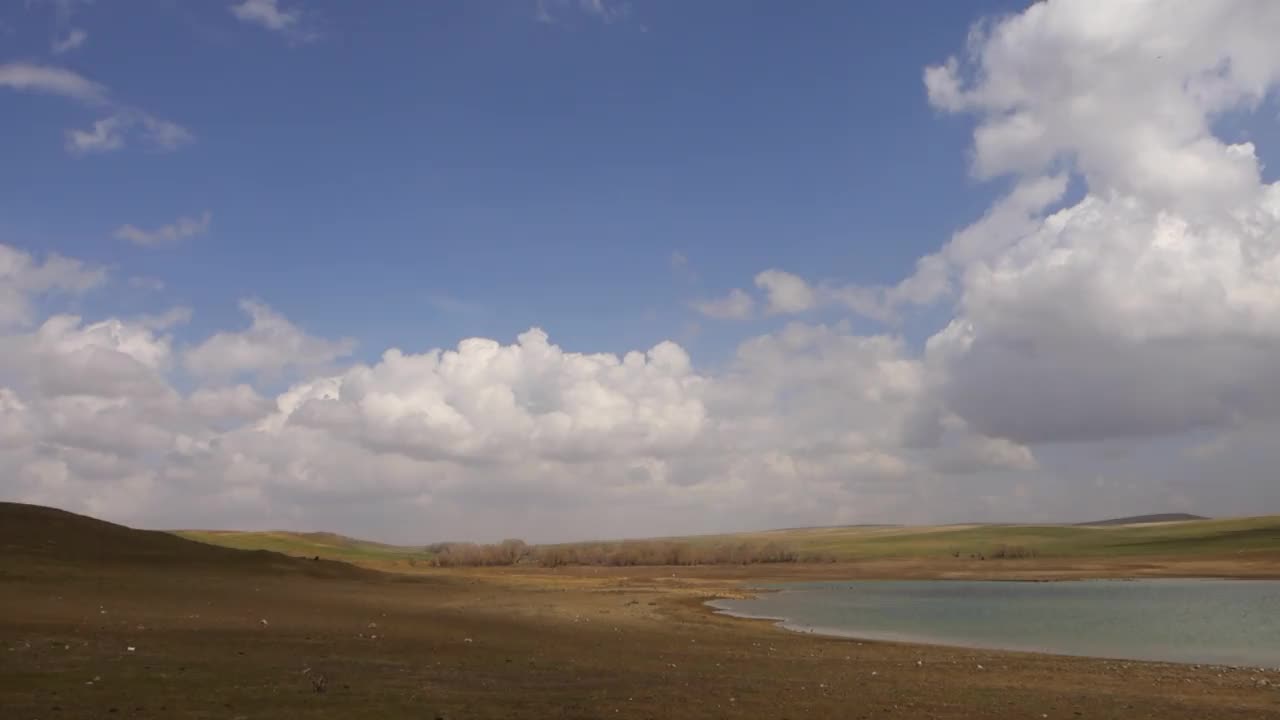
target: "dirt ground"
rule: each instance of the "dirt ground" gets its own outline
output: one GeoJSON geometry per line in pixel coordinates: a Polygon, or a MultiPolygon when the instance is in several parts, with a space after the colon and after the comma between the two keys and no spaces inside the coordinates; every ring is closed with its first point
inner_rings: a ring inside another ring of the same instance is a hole
{"type": "Polygon", "coordinates": [[[0,572],[0,718],[19,720],[58,718],[450,718],[1083,718],[1280,718],[1280,669],[1238,669],[1111,661],[867,642],[788,633],[767,623],[715,616],[702,605],[708,597],[741,594],[743,579],[964,576],[1048,579],[1060,577],[1194,574],[1259,577],[1280,575],[1280,563],[1222,560],[1214,572],[1169,561],[1091,565],[915,566],[863,565],[755,568],[642,568],[430,572],[415,576],[323,577],[272,570],[127,566],[0,572]],[[325,677],[325,693],[315,692],[313,678],[325,677]]]}

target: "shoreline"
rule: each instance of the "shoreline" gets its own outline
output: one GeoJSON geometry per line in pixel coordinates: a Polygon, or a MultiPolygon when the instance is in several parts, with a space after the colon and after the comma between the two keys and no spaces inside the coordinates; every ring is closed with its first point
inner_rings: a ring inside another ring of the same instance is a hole
{"type": "MultiPolygon", "coordinates": [[[[491,576],[633,580],[655,582],[673,580],[719,585],[719,589],[738,591],[750,583],[780,583],[814,581],[941,580],[1008,582],[1051,582],[1077,580],[1141,580],[1145,579],[1280,580],[1280,549],[1275,552],[1224,555],[1185,556],[1047,557],[1024,559],[975,560],[944,558],[874,558],[831,563],[788,563],[741,565],[641,566],[563,566],[555,568],[532,566],[512,566],[497,568],[455,568],[443,572],[491,576]]],[[[427,570],[407,574],[435,574],[441,571],[427,570]]]]}
{"type": "MultiPolygon", "coordinates": [[[[1256,669],[1260,672],[1280,672],[1280,659],[1268,661],[1277,664],[1273,667],[1255,663],[1179,660],[1105,655],[1059,651],[1035,647],[1021,647],[992,643],[949,641],[900,633],[850,630],[806,624],[792,617],[737,611],[716,604],[726,600],[755,600],[758,593],[796,592],[802,588],[772,587],[768,588],[752,588],[750,594],[719,595],[701,602],[701,607],[709,616],[753,623],[767,623],[774,629],[793,635],[899,646],[903,648],[965,650],[1077,659],[1109,663],[1128,663],[1235,671],[1256,669]]],[[[1044,580],[974,580],[951,578],[912,581],[927,582],[1100,582],[1175,581],[1260,582],[1278,582],[1270,578],[1248,577],[1181,576],[1156,577],[1109,577],[1044,580]]],[[[897,582],[885,579],[865,579],[846,582],[897,582]]]]}
{"type": "Polygon", "coordinates": [[[918,649],[923,652],[940,650],[969,651],[1020,655],[1151,666],[1169,666],[1187,669],[1205,669],[1213,671],[1255,671],[1265,673],[1280,672],[1280,666],[1274,667],[1244,663],[1229,663],[1185,661],[1060,652],[1039,648],[936,641],[923,637],[898,636],[867,634],[827,627],[803,625],[789,618],[747,614],[716,608],[706,601],[713,616],[742,621],[767,623],[773,628],[795,635],[900,647],[904,649],[918,649]]]}
{"type": "MultiPolygon", "coordinates": [[[[409,717],[484,718],[539,717],[698,720],[702,718],[901,717],[945,719],[1043,717],[1184,720],[1280,720],[1280,673],[845,638],[788,631],[771,622],[716,614],[706,601],[757,596],[745,584],[833,573],[850,578],[849,568],[791,568],[791,577],[765,577],[749,568],[574,569],[533,573],[531,568],[430,571],[405,574],[357,573],[320,577],[301,573],[266,573],[238,562],[218,565],[85,565],[77,572],[26,572],[0,596],[0,705],[20,717],[105,717],[111,708],[148,708],[139,717],[191,718],[226,717],[409,717]],[[330,692],[317,695],[308,679],[318,672],[330,677],[330,692]]],[[[9,559],[12,571],[39,569],[9,559]]]]}

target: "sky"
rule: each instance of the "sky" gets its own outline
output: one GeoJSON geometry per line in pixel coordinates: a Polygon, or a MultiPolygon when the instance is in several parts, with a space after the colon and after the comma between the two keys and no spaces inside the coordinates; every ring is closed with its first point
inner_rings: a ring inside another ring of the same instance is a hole
{"type": "Polygon", "coordinates": [[[15,0],[0,7],[0,499],[48,504],[146,528],[321,529],[395,542],[521,538],[546,541],[853,523],[1068,522],[1159,511],[1225,515],[1280,513],[1280,362],[1280,100],[1280,6],[1267,0],[1066,0],[935,3],[926,14],[904,3],[530,0],[343,3],[335,0],[15,0]]]}

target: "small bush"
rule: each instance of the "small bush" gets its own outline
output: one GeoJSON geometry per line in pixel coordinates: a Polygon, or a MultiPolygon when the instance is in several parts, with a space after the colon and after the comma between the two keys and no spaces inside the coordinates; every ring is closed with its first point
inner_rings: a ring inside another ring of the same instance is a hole
{"type": "Polygon", "coordinates": [[[776,542],[756,543],[708,543],[653,540],[635,540],[605,543],[584,543],[544,546],[533,549],[534,562],[549,567],[568,565],[590,565],[624,567],[633,566],[675,566],[780,563],[799,562],[802,558],[798,553],[776,542]]]}
{"type": "Polygon", "coordinates": [[[816,562],[835,562],[835,557],[825,553],[807,553],[803,555],[777,542],[702,543],[694,541],[640,540],[531,546],[520,540],[506,540],[498,544],[454,543],[439,543],[428,548],[434,555],[433,564],[440,567],[505,566],[529,563],[550,568],[572,565],[624,567],[639,566],[674,566],[816,562]]]}
{"type": "Polygon", "coordinates": [[[991,553],[991,557],[995,559],[1022,559],[1033,558],[1037,556],[1036,551],[1032,548],[1021,546],[1000,545],[991,553]]]}
{"type": "Polygon", "coordinates": [[[515,565],[526,560],[530,553],[529,547],[523,540],[509,539],[496,544],[456,543],[443,543],[434,545],[427,549],[434,553],[433,564],[440,567],[480,566],[506,566],[515,565]]]}

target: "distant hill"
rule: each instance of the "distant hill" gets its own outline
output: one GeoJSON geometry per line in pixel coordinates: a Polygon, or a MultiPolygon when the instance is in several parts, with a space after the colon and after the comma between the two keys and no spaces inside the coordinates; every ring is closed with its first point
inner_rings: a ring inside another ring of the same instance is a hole
{"type": "Polygon", "coordinates": [[[1209,518],[1197,515],[1184,513],[1165,513],[1125,517],[1075,524],[1079,526],[1102,526],[1133,525],[1157,523],[1202,520],[1208,520],[1209,518]]]}
{"type": "Polygon", "coordinates": [[[179,537],[168,532],[140,530],[49,507],[0,501],[0,569],[50,565],[131,566],[174,566],[229,569],[269,572],[296,572],[323,576],[368,575],[366,571],[339,562],[302,560],[266,550],[241,550],[219,547],[179,537]]]}
{"type": "Polygon", "coordinates": [[[1041,557],[1137,557],[1260,553],[1280,555],[1280,516],[1205,519],[1189,514],[1170,513],[1110,519],[1098,524],[973,524],[922,526],[813,528],[728,534],[690,538],[705,543],[776,541],[799,553],[812,553],[847,561],[895,558],[963,558],[977,554],[990,556],[1003,547],[1026,549],[1041,557]]]}
{"type": "Polygon", "coordinates": [[[903,525],[892,523],[860,523],[856,524],[832,525],[801,526],[778,528],[755,532],[775,532],[779,533],[801,531],[839,530],[852,528],[857,529],[870,529],[893,528],[905,527],[903,525]]]}
{"type": "MultiPolygon", "coordinates": [[[[933,558],[995,553],[1001,546],[1028,548],[1041,557],[1103,557],[1239,553],[1280,553],[1280,516],[1218,519],[1201,519],[1194,515],[1173,513],[1110,519],[1097,524],[1061,525],[969,524],[929,526],[845,526],[785,529],[712,535],[649,538],[701,545],[777,542],[800,554],[813,554],[845,561],[881,558],[933,558]]],[[[401,571],[432,565],[433,554],[429,548],[386,545],[329,534],[276,531],[263,532],[184,531],[182,536],[229,547],[263,548],[297,556],[330,558],[380,570],[401,571]]],[[[563,547],[594,545],[590,543],[559,543],[563,547]]]]}
{"type": "Polygon", "coordinates": [[[350,537],[329,532],[259,531],[180,530],[173,533],[187,539],[219,546],[244,550],[264,549],[295,557],[318,557],[367,566],[375,566],[385,569],[413,566],[430,561],[432,554],[421,547],[392,545],[350,537]]]}
{"type": "MultiPolygon", "coordinates": [[[[37,573],[86,572],[115,565],[130,572],[150,566],[166,573],[170,568],[259,573],[294,573],[327,577],[369,574],[364,568],[382,571],[413,571],[432,565],[433,554],[427,548],[386,545],[327,533],[195,531],[176,533],[138,530],[46,507],[0,502],[0,579],[37,573]]],[[[844,561],[896,558],[965,558],[974,554],[992,555],[1003,547],[1025,548],[1040,557],[1132,557],[1241,554],[1251,553],[1280,558],[1280,516],[1204,520],[1194,515],[1171,513],[1118,518],[1080,525],[986,525],[845,527],[798,529],[690,537],[684,539],[692,544],[778,542],[793,552],[844,561]]]]}

